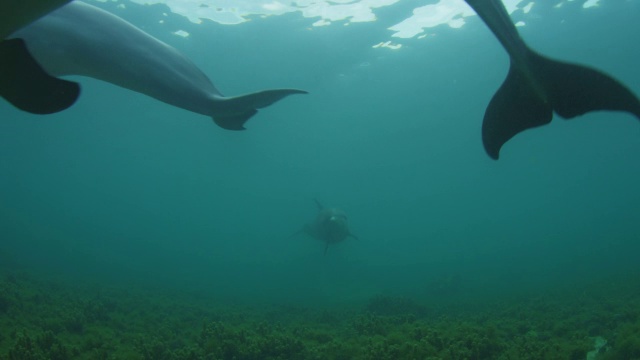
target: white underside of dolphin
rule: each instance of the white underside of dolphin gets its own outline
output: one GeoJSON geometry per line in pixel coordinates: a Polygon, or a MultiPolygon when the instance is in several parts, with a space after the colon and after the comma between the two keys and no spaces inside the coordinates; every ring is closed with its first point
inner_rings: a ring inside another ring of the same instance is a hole
{"type": "Polygon", "coordinates": [[[219,126],[233,130],[245,129],[243,124],[261,108],[268,106],[290,94],[305,94],[305,91],[293,89],[275,89],[234,97],[224,97],[204,73],[191,61],[175,49],[115,15],[91,5],[78,1],[74,1],[19,30],[10,36],[24,39],[30,52],[49,74],[56,76],[73,75],[82,75],[105,81],[152,97],[169,104],[197,113],[212,117],[219,126]]]}

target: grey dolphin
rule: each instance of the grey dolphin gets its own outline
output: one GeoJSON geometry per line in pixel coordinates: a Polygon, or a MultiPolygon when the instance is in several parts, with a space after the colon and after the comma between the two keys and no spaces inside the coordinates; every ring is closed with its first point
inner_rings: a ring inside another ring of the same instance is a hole
{"type": "Polygon", "coordinates": [[[510,69],[505,81],[493,97],[486,110],[482,128],[482,138],[485,150],[491,158],[498,159],[501,147],[515,135],[527,129],[547,124],[551,121],[554,112],[563,118],[568,119],[593,111],[600,110],[626,111],[633,114],[640,120],[640,101],[631,91],[619,82],[600,71],[579,65],[566,63],[547,58],[531,50],[520,37],[501,0],[464,0],[470,5],[496,36],[510,57],[510,69]]]}
{"type": "Polygon", "coordinates": [[[77,83],[55,78],[46,73],[28,51],[23,39],[5,39],[13,32],[70,1],[71,0],[24,0],[12,1],[3,1],[0,5],[0,95],[15,106],[29,112],[39,114],[47,114],[61,111],[72,105],[78,98],[80,89],[77,83]]]}
{"type": "Polygon", "coordinates": [[[337,208],[327,208],[321,205],[319,201],[315,200],[319,211],[314,222],[310,224],[306,224],[302,231],[303,232],[312,237],[325,243],[324,255],[327,252],[329,245],[341,242],[349,237],[358,238],[349,231],[347,216],[345,212],[337,208]]]}
{"type": "Polygon", "coordinates": [[[303,94],[307,91],[292,89],[267,90],[236,97],[225,97],[216,88],[205,74],[193,63],[174,48],[164,43],[124,20],[106,11],[79,1],[74,1],[11,35],[25,39],[28,48],[48,72],[55,75],[81,75],[96,78],[147,95],[169,104],[194,112],[212,117],[217,124],[225,129],[244,130],[244,123],[259,110],[291,94],[303,94]]]}

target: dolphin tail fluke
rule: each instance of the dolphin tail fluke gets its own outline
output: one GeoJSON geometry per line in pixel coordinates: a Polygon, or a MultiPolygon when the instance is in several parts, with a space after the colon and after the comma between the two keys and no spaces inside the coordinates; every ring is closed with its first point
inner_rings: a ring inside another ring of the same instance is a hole
{"type": "Polygon", "coordinates": [[[324,253],[325,257],[328,250],[329,246],[329,245],[328,241],[325,246],[324,253]]]}
{"type": "Polygon", "coordinates": [[[25,43],[21,38],[0,41],[0,95],[17,108],[35,114],[49,114],[61,111],[71,106],[77,99],[80,92],[79,84],[53,77],[46,73],[27,50],[25,43]]]}
{"type": "Polygon", "coordinates": [[[314,200],[316,204],[319,211],[323,210],[324,208],[324,207],[318,200],[314,198],[314,200]]]}
{"type": "Polygon", "coordinates": [[[213,119],[216,124],[221,127],[228,130],[245,130],[244,124],[247,120],[257,113],[257,110],[268,106],[290,95],[297,94],[307,94],[308,92],[302,90],[292,89],[274,89],[233,97],[227,97],[222,99],[220,105],[221,110],[219,114],[214,114],[213,119]]]}
{"type": "Polygon", "coordinates": [[[628,112],[640,119],[640,100],[624,85],[610,76],[598,70],[580,65],[566,63],[550,59],[531,51],[532,63],[535,71],[540,74],[548,98],[552,105],[554,111],[563,118],[568,119],[593,111],[603,110],[628,112]]]}
{"type": "Polygon", "coordinates": [[[230,130],[245,130],[244,123],[257,113],[257,110],[253,109],[244,113],[228,115],[216,116],[212,117],[214,122],[219,126],[225,129],[230,130]]]}
{"type": "Polygon", "coordinates": [[[502,146],[510,139],[521,131],[549,123],[553,116],[551,106],[538,96],[533,88],[529,86],[525,74],[512,65],[506,79],[491,100],[486,110],[482,126],[482,137],[484,148],[490,157],[497,160],[502,146]]]}
{"type": "Polygon", "coordinates": [[[527,129],[547,124],[551,121],[554,111],[563,118],[568,119],[593,111],[604,110],[625,111],[633,114],[640,119],[640,102],[632,92],[618,81],[597,70],[582,66],[549,59],[532,51],[528,51],[528,62],[531,67],[531,74],[540,88],[536,90],[524,73],[512,65],[506,79],[494,96],[486,110],[482,128],[483,144],[488,155],[494,159],[498,159],[500,149],[510,138],[527,129]]]}
{"type": "Polygon", "coordinates": [[[349,233],[348,236],[353,238],[359,241],[359,238],[355,235],[353,233],[349,233]]]}

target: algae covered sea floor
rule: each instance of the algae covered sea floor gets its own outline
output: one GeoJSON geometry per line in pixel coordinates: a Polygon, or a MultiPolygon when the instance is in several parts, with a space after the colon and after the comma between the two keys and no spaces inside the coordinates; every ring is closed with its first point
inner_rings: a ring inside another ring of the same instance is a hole
{"type": "Polygon", "coordinates": [[[640,279],[634,276],[597,279],[590,283],[497,297],[472,302],[443,295],[446,299],[422,299],[381,294],[361,303],[307,307],[296,304],[274,303],[245,303],[221,301],[213,294],[91,283],[71,283],[25,272],[4,271],[0,278],[0,357],[4,359],[372,359],[640,359],[640,279]],[[596,345],[601,346],[599,353],[593,352],[596,345]]]}

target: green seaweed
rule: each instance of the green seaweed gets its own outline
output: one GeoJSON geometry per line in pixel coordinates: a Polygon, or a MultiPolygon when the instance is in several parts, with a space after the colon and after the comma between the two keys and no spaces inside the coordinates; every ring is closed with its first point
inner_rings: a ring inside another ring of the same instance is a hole
{"type": "Polygon", "coordinates": [[[58,338],[54,336],[52,332],[48,331],[37,334],[34,340],[27,332],[21,332],[18,336],[15,344],[8,354],[8,359],[13,360],[65,360],[77,355],[74,351],[69,350],[58,338]]]}
{"type": "Polygon", "coordinates": [[[445,360],[568,359],[584,359],[594,348],[594,337],[599,336],[608,340],[597,356],[599,360],[640,359],[640,294],[632,291],[604,297],[598,294],[619,290],[594,287],[592,297],[579,296],[577,292],[553,293],[503,300],[500,304],[482,303],[451,305],[451,298],[439,306],[436,302],[422,303],[418,298],[375,296],[358,306],[315,309],[300,306],[277,304],[252,307],[219,303],[207,298],[196,299],[187,295],[140,289],[80,286],[34,279],[27,276],[4,276],[0,282],[6,308],[0,315],[0,359],[90,359],[175,360],[230,359],[241,360],[265,359],[356,360],[415,359],[445,360]]]}

